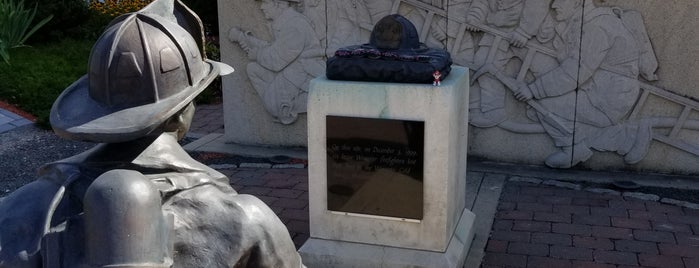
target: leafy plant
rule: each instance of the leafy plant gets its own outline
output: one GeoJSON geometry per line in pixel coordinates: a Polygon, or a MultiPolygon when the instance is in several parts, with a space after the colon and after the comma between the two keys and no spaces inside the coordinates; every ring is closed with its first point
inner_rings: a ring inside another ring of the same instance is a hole
{"type": "Polygon", "coordinates": [[[36,4],[33,10],[25,9],[23,0],[16,2],[13,0],[0,0],[0,56],[5,62],[9,64],[10,57],[9,53],[9,49],[23,46],[25,41],[41,27],[51,20],[52,16],[45,18],[37,23],[30,30],[30,25],[34,19],[37,8],[36,4]]]}
{"type": "Polygon", "coordinates": [[[49,42],[56,42],[68,38],[79,39],[86,38],[96,39],[96,36],[90,34],[90,23],[88,23],[89,16],[88,3],[84,0],[24,0],[26,6],[30,6],[39,5],[35,17],[42,18],[53,15],[51,22],[41,28],[27,40],[26,44],[33,45],[43,44],[49,42]]]}
{"type": "Polygon", "coordinates": [[[89,0],[88,8],[89,10],[89,32],[88,36],[94,37],[96,39],[105,29],[108,24],[115,18],[123,14],[137,11],[141,9],[152,2],[152,0],[106,0],[102,1],[94,0],[89,0]]]}

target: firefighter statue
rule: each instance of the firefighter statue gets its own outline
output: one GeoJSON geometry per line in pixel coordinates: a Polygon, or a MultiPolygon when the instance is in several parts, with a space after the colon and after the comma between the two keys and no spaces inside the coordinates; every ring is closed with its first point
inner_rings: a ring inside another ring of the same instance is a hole
{"type": "Polygon", "coordinates": [[[0,267],[304,267],[287,230],[272,210],[256,197],[236,193],[224,175],[190,158],[177,142],[188,129],[194,112],[193,99],[217,76],[231,73],[234,69],[224,64],[204,59],[201,20],[190,10],[177,0],[157,0],[142,10],[115,18],[95,44],[89,60],[89,72],[63,91],[52,107],[50,119],[56,133],[64,138],[101,143],[84,153],[42,166],[37,180],[22,187],[2,200],[0,208],[0,267]]]}

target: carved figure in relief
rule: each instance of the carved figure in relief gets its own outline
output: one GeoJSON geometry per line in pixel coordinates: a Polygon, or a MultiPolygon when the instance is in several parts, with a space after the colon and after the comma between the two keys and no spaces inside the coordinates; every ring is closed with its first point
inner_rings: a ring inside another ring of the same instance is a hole
{"type": "Polygon", "coordinates": [[[472,0],[452,0],[448,1],[412,0],[394,0],[400,2],[406,5],[396,5],[391,13],[398,13],[409,19],[416,27],[420,32],[420,36],[421,42],[425,43],[428,47],[448,49],[454,62],[459,65],[466,66],[471,66],[473,62],[473,57],[475,44],[473,37],[470,32],[462,29],[457,21],[463,21],[465,18],[472,0]]]}
{"type": "Polygon", "coordinates": [[[328,55],[333,55],[338,48],[351,45],[366,43],[369,39],[370,34],[374,26],[372,20],[370,12],[364,0],[328,0],[328,34],[329,38],[328,43],[328,55]]]}
{"type": "Polygon", "coordinates": [[[176,142],[188,131],[194,111],[193,99],[218,76],[234,72],[229,65],[203,59],[203,28],[198,17],[178,1],[157,0],[139,12],[120,16],[111,23],[92,49],[88,73],[63,91],[52,107],[50,121],[56,133],[65,138],[101,143],[84,153],[43,166],[36,181],[27,184],[0,201],[0,267],[304,267],[286,228],[269,207],[253,196],[238,194],[230,185],[226,176],[192,159],[176,142]]]}
{"type": "MultiPolygon", "coordinates": [[[[489,72],[506,72],[506,66],[516,57],[522,61],[526,61],[528,49],[523,48],[529,41],[539,44],[549,43],[552,31],[544,31],[551,28],[545,23],[549,10],[550,0],[474,0],[467,15],[466,19],[469,31],[482,31],[474,25],[485,25],[503,34],[505,38],[485,32],[478,45],[474,58],[473,66],[477,69],[473,77],[478,84],[471,90],[469,120],[472,125],[479,127],[492,127],[507,119],[505,108],[505,97],[508,90],[505,85],[489,72]]],[[[552,58],[540,55],[532,55],[529,71],[535,76],[555,66],[556,62],[552,58]]],[[[508,76],[517,76],[508,72],[508,76]]]]}
{"type": "Polygon", "coordinates": [[[651,138],[651,130],[648,124],[624,121],[637,99],[640,90],[639,73],[639,61],[640,53],[637,41],[611,7],[595,7],[591,0],[586,0],[583,13],[583,0],[554,0],[551,6],[556,20],[560,22],[556,27],[556,36],[554,41],[558,54],[559,66],[537,77],[532,83],[520,86],[514,90],[516,99],[523,101],[535,100],[552,114],[546,115],[540,111],[528,110],[530,117],[538,120],[560,150],[546,158],[545,163],[549,166],[557,168],[567,168],[586,160],[593,154],[592,149],[616,152],[624,156],[626,163],[632,164],[641,160],[646,154],[651,138]],[[564,128],[551,123],[551,117],[563,123],[564,128]],[[581,22],[584,30],[581,34],[581,22]]]}
{"type": "Polygon", "coordinates": [[[300,0],[261,0],[261,7],[266,19],[270,20],[273,40],[267,41],[256,38],[250,33],[235,27],[229,31],[229,40],[238,43],[246,52],[251,62],[247,66],[247,73],[253,87],[261,98],[266,110],[282,124],[290,124],[296,121],[299,113],[305,113],[307,108],[307,93],[309,81],[314,78],[323,74],[325,70],[324,51],[316,37],[314,28],[308,18],[294,9],[294,5],[298,4],[300,0]]]}

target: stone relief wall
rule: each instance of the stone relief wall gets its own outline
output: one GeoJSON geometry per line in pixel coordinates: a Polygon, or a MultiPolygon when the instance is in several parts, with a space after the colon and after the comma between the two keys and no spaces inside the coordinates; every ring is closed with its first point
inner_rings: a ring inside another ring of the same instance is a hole
{"type": "Polygon", "coordinates": [[[455,63],[471,68],[470,123],[470,155],[497,160],[546,165],[558,168],[567,168],[580,164],[595,169],[623,168],[679,172],[699,172],[695,164],[699,156],[699,92],[690,86],[699,84],[699,78],[691,73],[699,58],[691,39],[699,39],[699,16],[693,12],[699,5],[691,0],[667,1],[517,0],[291,0],[223,1],[219,3],[222,31],[228,31],[228,42],[222,40],[222,53],[225,61],[238,69],[237,76],[223,83],[232,93],[223,93],[226,100],[226,134],[232,142],[275,145],[305,145],[305,99],[309,80],[324,73],[324,60],[339,47],[367,42],[373,24],[385,15],[399,13],[411,20],[420,32],[420,40],[432,47],[442,47],[450,51],[455,63]],[[251,129],[237,129],[246,122],[255,121],[251,129]],[[673,164],[663,160],[672,156],[673,164]]]}

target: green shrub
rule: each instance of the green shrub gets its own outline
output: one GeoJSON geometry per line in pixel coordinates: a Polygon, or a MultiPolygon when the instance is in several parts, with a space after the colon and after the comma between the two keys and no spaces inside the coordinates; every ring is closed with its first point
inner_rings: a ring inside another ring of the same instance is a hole
{"type": "Polygon", "coordinates": [[[73,38],[77,39],[84,38],[87,34],[89,26],[87,23],[89,16],[87,4],[86,0],[26,0],[28,5],[33,6],[38,4],[37,17],[42,18],[53,15],[52,21],[44,27],[39,30],[28,42],[31,44],[36,44],[57,41],[64,38],[73,38]]]}
{"type": "Polygon", "coordinates": [[[33,10],[25,8],[23,0],[16,2],[13,0],[0,0],[0,56],[4,61],[4,62],[9,64],[10,55],[9,54],[9,49],[23,46],[25,41],[41,27],[49,21],[52,17],[51,15],[36,23],[33,22],[36,14],[36,5],[33,10]],[[29,28],[33,23],[34,27],[29,28]]]}
{"type": "Polygon", "coordinates": [[[41,127],[49,128],[48,120],[51,106],[53,102],[64,89],[86,73],[88,60],[93,41],[65,39],[60,42],[19,48],[13,51],[13,60],[12,65],[0,63],[0,99],[16,105],[37,117],[37,122],[41,127]]]}

